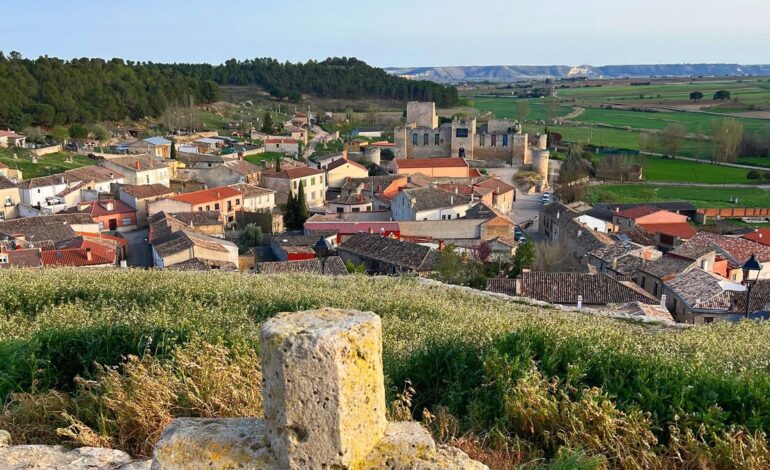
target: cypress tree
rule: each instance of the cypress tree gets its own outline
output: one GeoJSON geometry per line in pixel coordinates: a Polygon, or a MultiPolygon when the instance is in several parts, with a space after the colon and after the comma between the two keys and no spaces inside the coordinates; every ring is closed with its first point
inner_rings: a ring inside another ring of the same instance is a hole
{"type": "Polygon", "coordinates": [[[171,143],[170,152],[170,159],[176,159],[176,152],[175,143],[175,139],[172,139],[171,143]]]}
{"type": "Polygon", "coordinates": [[[298,226],[297,229],[303,228],[305,222],[309,217],[309,212],[304,191],[304,186],[302,181],[300,181],[296,201],[296,221],[298,226]]]}

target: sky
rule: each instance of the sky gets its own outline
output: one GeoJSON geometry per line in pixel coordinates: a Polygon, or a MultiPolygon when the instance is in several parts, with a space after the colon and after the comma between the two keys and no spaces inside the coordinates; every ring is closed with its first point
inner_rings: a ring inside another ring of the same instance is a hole
{"type": "Polygon", "coordinates": [[[376,66],[532,65],[596,65],[718,62],[747,64],[770,63],[770,0],[384,0],[221,0],[3,0],[3,25],[0,29],[0,51],[19,51],[24,57],[53,56],[62,58],[95,57],[160,62],[202,62],[218,64],[230,58],[273,57],[282,61],[321,60],[330,56],[356,57],[376,66]]]}

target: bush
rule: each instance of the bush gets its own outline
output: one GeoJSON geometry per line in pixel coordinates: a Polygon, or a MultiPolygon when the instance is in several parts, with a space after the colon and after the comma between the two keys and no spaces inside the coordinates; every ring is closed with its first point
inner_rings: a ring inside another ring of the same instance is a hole
{"type": "Polygon", "coordinates": [[[747,174],[747,179],[752,180],[758,180],[762,179],[762,173],[756,170],[750,170],[747,174]]]}

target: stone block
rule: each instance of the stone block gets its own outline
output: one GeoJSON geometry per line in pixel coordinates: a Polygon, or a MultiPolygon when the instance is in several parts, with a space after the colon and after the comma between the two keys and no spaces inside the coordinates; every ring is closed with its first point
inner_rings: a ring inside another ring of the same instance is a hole
{"type": "Polygon", "coordinates": [[[384,383],[382,365],[381,320],[375,313],[330,309],[280,314],[266,322],[262,330],[261,348],[264,382],[264,403],[267,438],[279,468],[348,468],[366,457],[386,430],[384,383]]]}
{"type": "Polygon", "coordinates": [[[120,469],[133,462],[127,453],[118,450],[90,447],[84,447],[72,450],[67,449],[61,446],[31,445],[21,445],[0,448],[0,468],[4,469],[45,470],[53,469],[62,470],[120,469]]]}
{"type": "Polygon", "coordinates": [[[265,421],[249,418],[211,419],[179,418],[166,428],[154,450],[153,470],[172,470],[227,469],[248,468],[253,469],[270,468],[270,456],[265,437],[265,421]]]}

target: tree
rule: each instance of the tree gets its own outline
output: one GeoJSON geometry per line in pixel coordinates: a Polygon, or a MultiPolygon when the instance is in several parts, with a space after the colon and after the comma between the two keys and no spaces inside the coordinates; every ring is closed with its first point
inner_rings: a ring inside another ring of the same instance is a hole
{"type": "Polygon", "coordinates": [[[701,99],[703,99],[704,95],[702,92],[698,91],[692,91],[689,96],[690,100],[696,101],[696,102],[701,99]]]}
{"type": "Polygon", "coordinates": [[[91,131],[94,135],[96,139],[102,142],[108,140],[111,136],[111,134],[103,125],[97,124],[92,127],[91,131]]]}
{"type": "Polygon", "coordinates": [[[528,101],[524,100],[520,100],[516,103],[515,112],[515,117],[518,122],[523,124],[527,117],[530,113],[530,105],[528,101]]]}
{"type": "Polygon", "coordinates": [[[298,192],[296,199],[297,211],[296,229],[298,230],[303,228],[306,221],[310,217],[304,189],[304,185],[302,181],[300,181],[297,192],[298,192]]]}
{"type": "Polygon", "coordinates": [[[261,128],[262,132],[266,134],[270,134],[272,133],[274,129],[274,125],[272,117],[270,113],[266,111],[264,115],[262,124],[261,128]]]}
{"type": "Polygon", "coordinates": [[[547,114],[548,122],[555,118],[558,111],[559,106],[558,99],[553,96],[549,96],[544,100],[547,114]]]}
{"type": "Polygon", "coordinates": [[[722,102],[731,98],[731,92],[727,90],[719,90],[717,91],[716,91],[713,97],[714,100],[719,100],[722,102]]]}
{"type": "Polygon", "coordinates": [[[467,276],[465,272],[463,260],[457,252],[455,244],[449,244],[439,253],[436,268],[436,278],[442,282],[455,285],[466,285],[467,276]]]}
{"type": "Polygon", "coordinates": [[[533,243],[529,240],[527,240],[519,244],[514,255],[511,260],[508,275],[509,278],[516,278],[523,272],[524,268],[531,266],[535,258],[534,247],[533,243]]]}
{"type": "Polygon", "coordinates": [[[641,152],[652,153],[658,153],[661,147],[660,142],[659,136],[657,134],[650,132],[641,132],[639,135],[639,147],[641,152]]]}
{"type": "Polygon", "coordinates": [[[69,138],[69,130],[65,127],[61,125],[56,125],[51,129],[50,134],[52,139],[58,142],[62,143],[69,138]]]}
{"type": "Polygon", "coordinates": [[[242,233],[237,240],[237,244],[239,248],[239,252],[242,254],[246,252],[250,248],[260,245],[262,242],[262,231],[261,227],[255,224],[247,224],[242,233]]]}
{"type": "Polygon", "coordinates": [[[281,170],[281,164],[282,158],[280,155],[276,157],[275,164],[275,169],[276,173],[280,172],[281,170]]]}
{"type": "Polygon", "coordinates": [[[735,119],[727,118],[717,121],[712,121],[712,158],[713,162],[718,163],[733,162],[737,157],[738,152],[743,136],[743,124],[735,119]]]}
{"type": "Polygon", "coordinates": [[[88,132],[87,128],[83,125],[78,123],[73,123],[69,129],[69,133],[70,137],[77,139],[86,139],[88,136],[88,132]]]}
{"type": "Polygon", "coordinates": [[[176,160],[176,143],[174,138],[171,139],[170,154],[170,159],[176,160]]]}
{"type": "Polygon", "coordinates": [[[660,142],[663,153],[673,158],[674,159],[681,148],[682,143],[687,131],[685,126],[680,123],[671,123],[664,128],[660,135],[660,142]]]}

